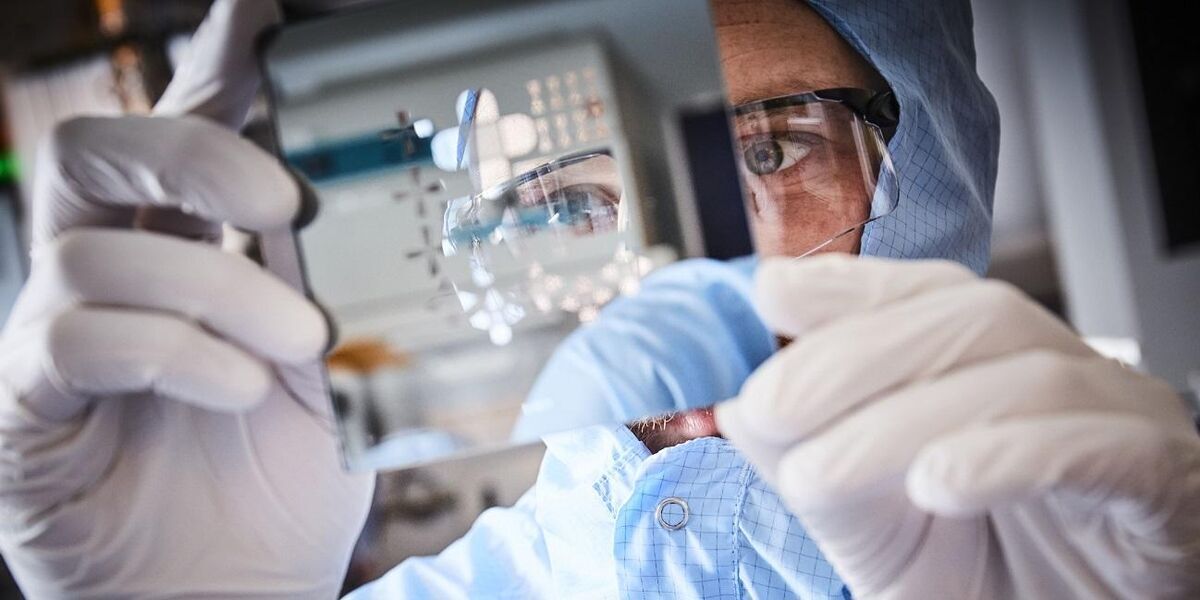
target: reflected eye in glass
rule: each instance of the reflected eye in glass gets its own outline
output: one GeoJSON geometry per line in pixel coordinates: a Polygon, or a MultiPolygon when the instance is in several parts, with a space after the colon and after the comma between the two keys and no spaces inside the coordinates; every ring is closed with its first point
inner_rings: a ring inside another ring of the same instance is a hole
{"type": "Polygon", "coordinates": [[[575,184],[556,191],[545,199],[548,214],[548,223],[558,224],[581,231],[592,232],[604,231],[615,227],[617,219],[619,199],[603,186],[592,184],[575,184]]]}
{"type": "Polygon", "coordinates": [[[562,158],[542,165],[508,181],[472,196],[456,199],[448,203],[443,222],[443,249],[449,257],[461,247],[486,241],[492,243],[511,242],[546,231],[565,230],[578,235],[589,235],[623,230],[625,216],[621,208],[623,191],[616,161],[605,151],[592,151],[562,158]]]}
{"type": "Polygon", "coordinates": [[[742,159],[747,169],[755,175],[768,175],[788,169],[809,155],[815,145],[810,138],[813,136],[800,133],[785,133],[751,137],[743,139],[742,159]]]}

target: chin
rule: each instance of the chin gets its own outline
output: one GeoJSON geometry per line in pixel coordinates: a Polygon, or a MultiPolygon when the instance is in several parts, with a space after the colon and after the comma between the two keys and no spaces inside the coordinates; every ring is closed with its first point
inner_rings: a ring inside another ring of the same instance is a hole
{"type": "Polygon", "coordinates": [[[721,435],[716,425],[712,407],[677,412],[636,421],[629,425],[630,430],[640,439],[653,454],[661,450],[700,437],[721,437],[721,435]]]}

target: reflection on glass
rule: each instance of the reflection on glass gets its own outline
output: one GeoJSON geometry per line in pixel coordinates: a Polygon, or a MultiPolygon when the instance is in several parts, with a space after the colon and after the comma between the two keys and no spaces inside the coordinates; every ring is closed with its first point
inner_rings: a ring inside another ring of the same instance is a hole
{"type": "Polygon", "coordinates": [[[592,319],[600,307],[618,294],[635,291],[637,279],[649,269],[646,260],[629,249],[627,212],[618,164],[607,150],[570,154],[537,167],[476,194],[449,201],[446,208],[442,244],[445,257],[462,256],[468,261],[470,274],[469,286],[455,282],[456,292],[475,329],[487,330],[492,343],[503,346],[512,340],[512,327],[532,309],[543,313],[562,311],[578,314],[583,322],[592,319]],[[586,238],[611,246],[611,259],[593,272],[564,273],[543,264],[546,258],[565,259],[586,238]],[[526,264],[524,280],[506,288],[497,287],[494,269],[498,253],[526,264]]]}
{"type": "Polygon", "coordinates": [[[606,150],[569,156],[542,165],[515,178],[474,195],[453,200],[448,204],[445,216],[443,247],[447,256],[488,243],[514,242],[530,236],[542,233],[585,235],[624,230],[621,220],[622,188],[617,164],[606,150]]]}

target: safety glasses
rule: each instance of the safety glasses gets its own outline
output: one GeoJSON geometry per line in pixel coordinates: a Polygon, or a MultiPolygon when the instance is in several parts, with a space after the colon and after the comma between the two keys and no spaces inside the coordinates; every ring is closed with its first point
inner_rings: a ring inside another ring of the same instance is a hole
{"type": "Polygon", "coordinates": [[[898,122],[899,106],[892,93],[850,88],[839,88],[783,96],[743,104],[733,108],[735,147],[750,209],[759,255],[805,256],[828,247],[856,251],[856,242],[848,235],[870,222],[890,214],[900,201],[895,169],[886,146],[898,122]]]}

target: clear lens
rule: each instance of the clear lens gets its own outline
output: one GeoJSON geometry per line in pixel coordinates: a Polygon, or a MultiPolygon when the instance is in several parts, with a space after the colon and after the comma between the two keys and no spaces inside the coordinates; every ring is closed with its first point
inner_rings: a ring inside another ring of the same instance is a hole
{"type": "Polygon", "coordinates": [[[533,313],[575,312],[581,320],[591,320],[600,307],[618,294],[630,293],[649,266],[628,240],[628,211],[617,161],[605,152],[593,152],[562,157],[474,195],[449,201],[445,214],[442,246],[449,277],[473,327],[486,330],[496,344],[505,344],[512,338],[512,327],[533,313]]]}
{"type": "Polygon", "coordinates": [[[857,237],[849,235],[868,222],[891,213],[899,198],[894,171],[882,133],[847,106],[835,101],[790,101],[784,98],[739,106],[735,111],[735,143],[751,214],[757,252],[761,255],[802,256],[827,247],[848,251],[857,251],[857,237]]]}
{"type": "Polygon", "coordinates": [[[545,164],[514,179],[470,197],[460,198],[450,202],[446,211],[444,236],[446,253],[450,255],[485,241],[513,243],[540,234],[571,235],[591,235],[624,229],[624,212],[621,207],[622,187],[617,162],[610,156],[601,152],[568,157],[545,164]]]}

